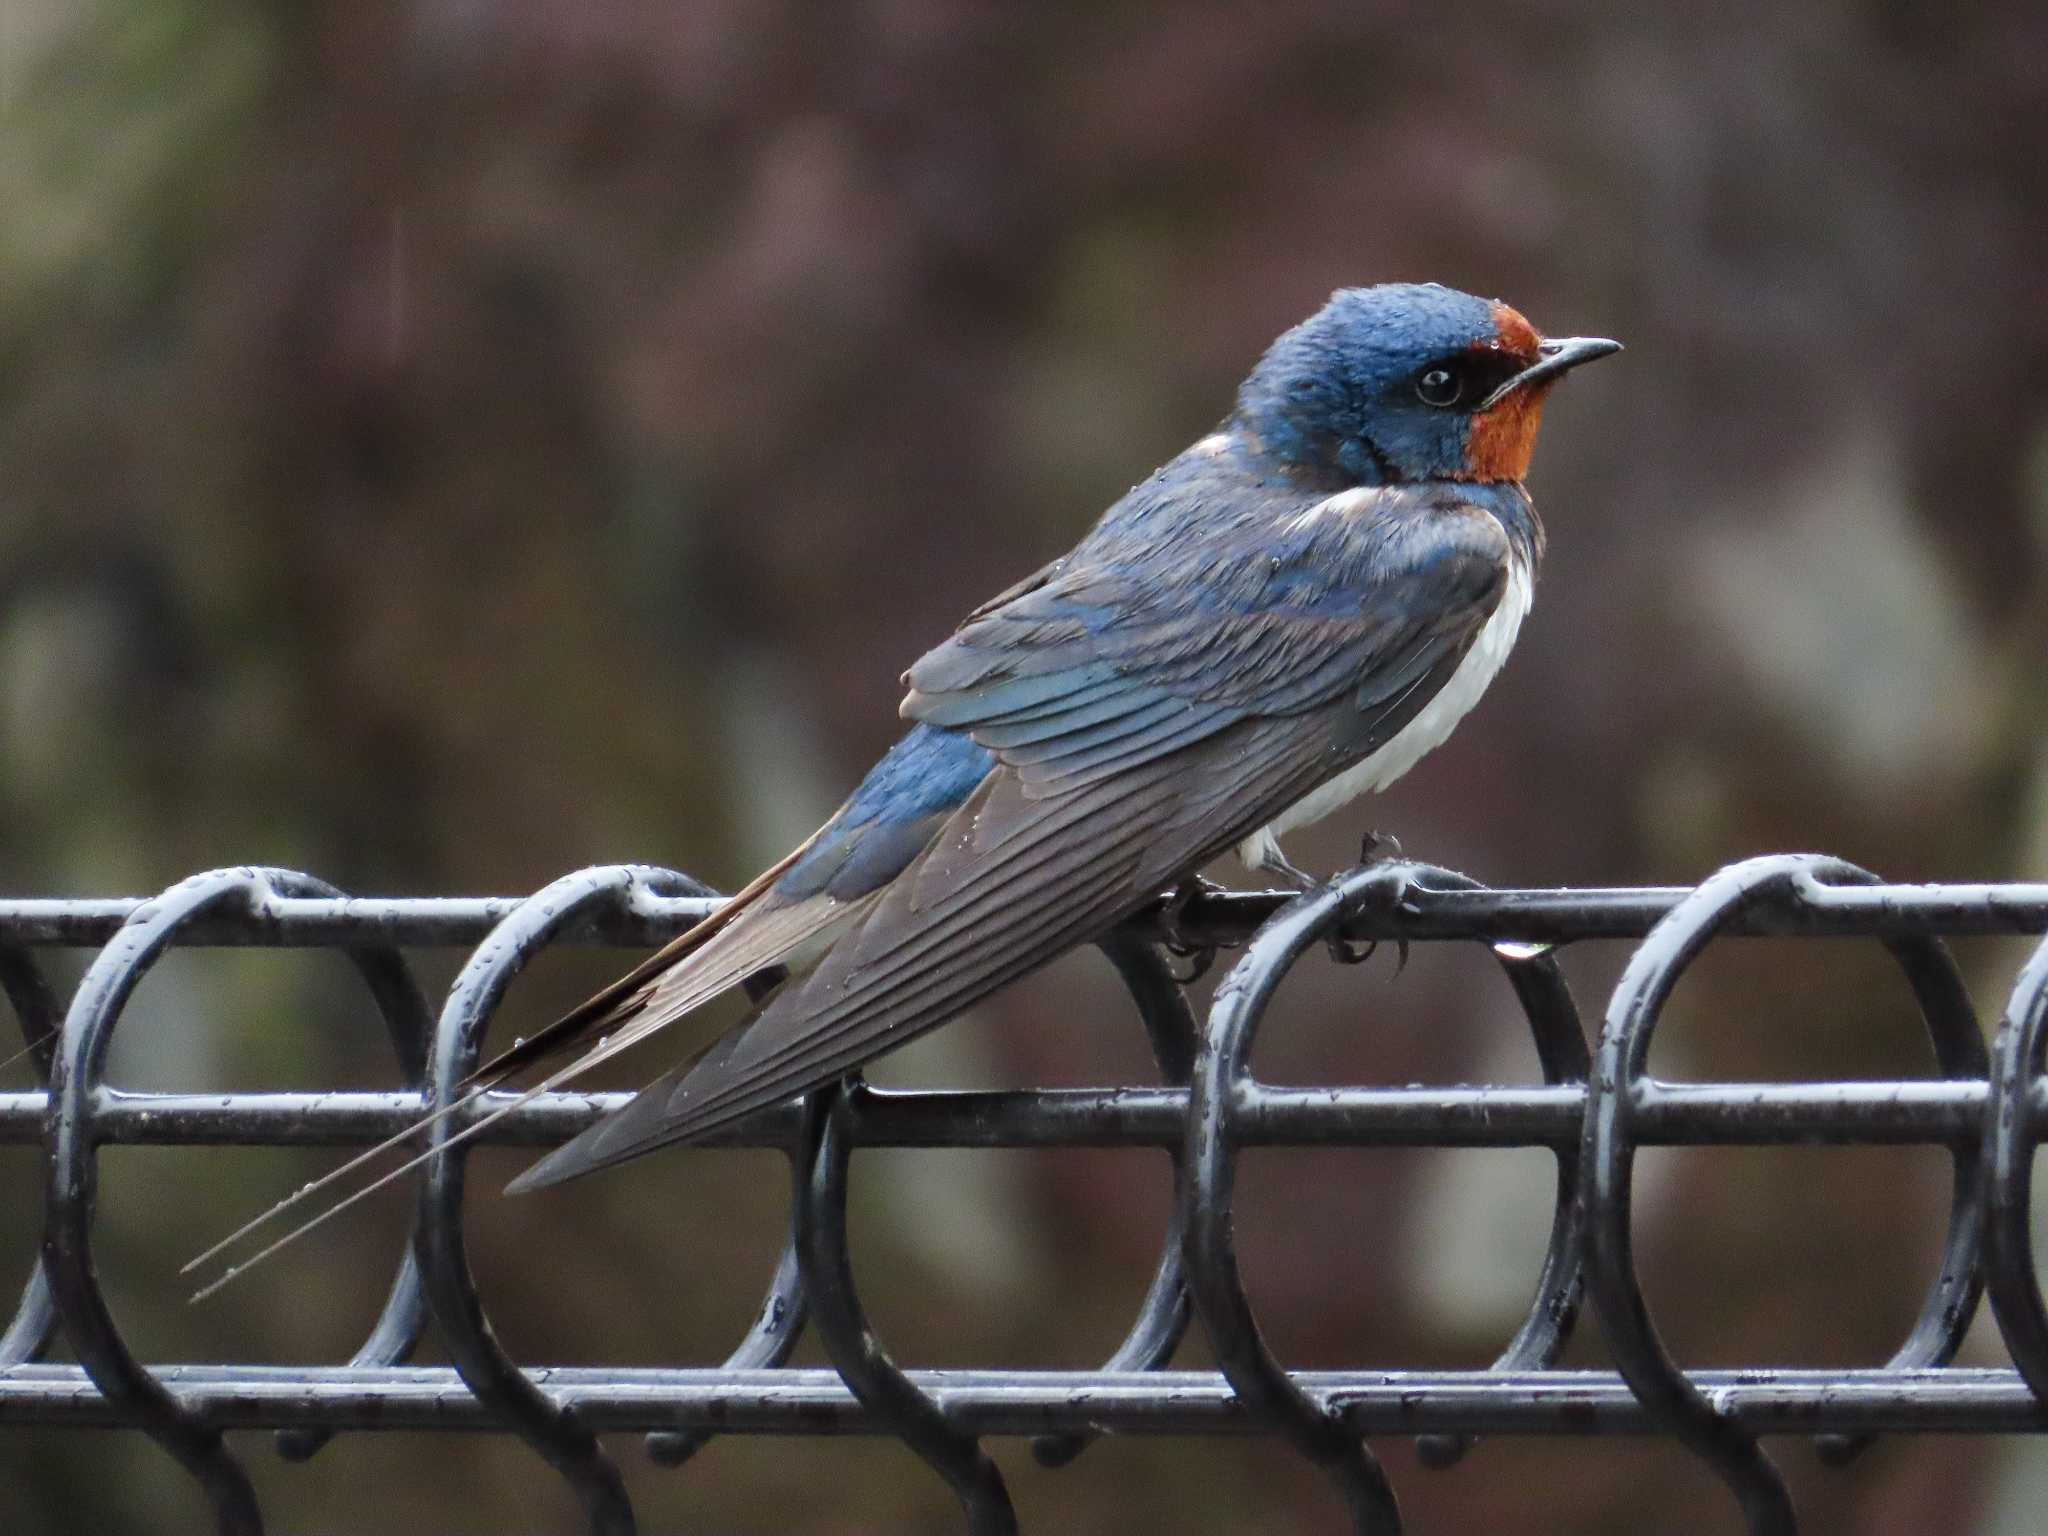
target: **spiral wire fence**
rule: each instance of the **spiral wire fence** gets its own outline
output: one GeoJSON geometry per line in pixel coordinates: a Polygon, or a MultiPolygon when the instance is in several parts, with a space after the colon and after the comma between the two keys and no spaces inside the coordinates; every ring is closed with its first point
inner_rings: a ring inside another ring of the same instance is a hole
{"type": "MultiPolygon", "coordinates": [[[[1492,891],[1448,870],[1407,862],[1368,863],[1300,896],[1209,891],[1161,906],[1101,940],[1145,1027],[1164,1086],[1029,1092],[881,1092],[853,1079],[729,1126],[713,1142],[783,1150],[792,1172],[791,1232],[753,1325],[721,1368],[522,1367],[497,1341],[463,1248],[465,1127],[513,1101],[493,1091],[432,1124],[410,1244],[395,1259],[387,1304],[346,1365],[146,1365],[128,1346],[104,1296],[92,1242],[97,1150],[109,1144],[370,1146],[457,1100],[494,1012],[529,959],[552,943],[657,944],[717,907],[716,893],[673,871],[617,865],[570,874],[528,899],[352,899],[303,873],[241,867],[194,876],[151,900],[0,901],[0,981],[47,1089],[0,1094],[0,1141],[45,1148],[43,1249],[0,1343],[0,1424],[141,1428],[197,1480],[224,1534],[264,1528],[248,1474],[223,1432],[270,1428],[285,1459],[312,1458],[337,1431],[494,1430],[518,1435],[567,1482],[592,1533],[631,1533],[635,1513],[600,1433],[641,1433],[654,1460],[677,1467],[716,1433],[895,1435],[949,1484],[976,1536],[1018,1529],[987,1436],[1028,1436],[1043,1466],[1064,1466],[1105,1433],[1278,1435],[1324,1471],[1358,1533],[1401,1529],[1394,1488],[1364,1437],[1412,1434],[1428,1467],[1452,1465],[1481,1433],[1672,1435],[1718,1474],[1759,1536],[1795,1531],[1794,1507],[1760,1436],[1811,1434],[1826,1461],[1847,1464],[1878,1432],[2037,1432],[2048,1426],[2048,1322],[2029,1227],[2033,1151],[2048,1125],[2048,937],[2021,969],[1989,1049],[1944,936],[2048,933],[2048,885],[1895,885],[1827,856],[1777,855],[1735,864],[1695,888],[1492,891]],[[1098,1371],[903,1370],[863,1312],[847,1238],[848,1167],[855,1147],[1152,1147],[1174,1159],[1176,1198],[1152,1283],[1122,1344],[1098,1371]],[[1288,1371],[1268,1349],[1239,1270],[1231,1220],[1236,1160],[1246,1147],[1544,1147],[1557,1159],[1553,1224],[1524,1320],[1489,1370],[1288,1371]],[[1644,1146],[1936,1145],[1951,1156],[1952,1192],[1940,1265],[1908,1337],[1881,1367],[1681,1371],[1659,1338],[1631,1250],[1632,1164],[1644,1146]],[[172,944],[340,948],[362,978],[387,1026],[406,1087],[382,1092],[142,1093],[101,1081],[112,1033],[141,977],[172,944]],[[1541,1084],[1299,1089],[1261,1083],[1250,1070],[1253,1039],[1281,980],[1309,948],[1472,939],[1491,945],[1533,1032],[1541,1084]],[[1875,937],[1904,973],[1926,1028],[1937,1075],[1893,1081],[1675,1084],[1645,1070],[1658,1018],[1683,972],[1716,939],[1738,935],[1875,937]],[[1638,940],[1591,1047],[1553,946],[1594,938],[1638,940]],[[407,963],[407,948],[474,946],[437,1017],[407,963]],[[2013,1368],[1952,1364],[1985,1290],[2013,1368]],[[1175,961],[1243,947],[1199,1021],[1175,961]],[[1582,1303],[1589,1305],[1616,1370],[1557,1368],[1582,1303]],[[67,1007],[54,993],[40,951],[98,949],[67,1007]],[[1219,1370],[1169,1368],[1193,1320],[1205,1330],[1219,1370]],[[833,1369],[786,1365],[804,1328],[815,1329],[833,1369]],[[451,1365],[406,1366],[431,1317],[451,1365]],[[78,1363],[42,1361],[59,1327],[78,1363]]],[[[552,1091],[510,1111],[475,1139],[537,1147],[560,1144],[627,1096],[552,1091]]]]}

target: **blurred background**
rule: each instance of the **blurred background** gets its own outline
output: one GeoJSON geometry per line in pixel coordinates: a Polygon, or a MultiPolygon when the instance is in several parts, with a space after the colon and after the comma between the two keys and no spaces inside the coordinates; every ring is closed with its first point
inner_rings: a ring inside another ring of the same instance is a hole
{"type": "MultiPolygon", "coordinates": [[[[15,895],[135,895],[229,862],[282,863],[363,893],[521,893],[588,862],[661,862],[731,888],[810,831],[896,733],[897,674],[975,604],[1069,545],[1120,492],[1217,420],[1264,344],[1344,284],[1429,277],[1507,299],[1546,330],[1617,335],[1630,350],[1558,392],[1531,482],[1552,537],[1536,610],[1508,673],[1456,738],[1392,793],[1297,840],[1300,863],[1347,865],[1367,824],[1492,884],[1686,882],[1760,850],[1821,848],[1901,879],[2048,876],[2048,308],[2042,286],[2048,14],[2036,5],[1513,6],[1474,15],[1394,6],[586,0],[3,0],[0,57],[0,889],[15,895]]],[[[869,1153],[856,1160],[856,1252],[879,1331],[906,1364],[1088,1365],[1110,1350],[1138,1301],[1164,1225],[1164,1159],[1078,1153],[869,1153]]],[[[1681,1151],[1645,1157],[1637,1241],[1661,1326],[1687,1363],[1877,1363],[1902,1339],[1933,1270],[1947,1175],[1938,1151],[1681,1151]]],[[[1501,1346],[1528,1294],[1548,1219],[1544,1154],[1272,1153],[1249,1157],[1238,1204],[1253,1296],[1282,1358],[1301,1365],[1479,1364],[1501,1346]]],[[[746,1325],[784,1230],[785,1174],[772,1154],[677,1154],[520,1202],[488,1196],[520,1157],[479,1154],[469,1230],[485,1299],[513,1354],[532,1361],[712,1363],[746,1325]]],[[[184,1307],[179,1262],[334,1157],[124,1148],[106,1154],[100,1267],[145,1359],[345,1359],[371,1321],[408,1217],[404,1196],[371,1204],[206,1307],[184,1307]]],[[[173,954],[137,995],[112,1068],[125,1087],[379,1084],[395,1079],[380,1025],[335,955],[173,954]]],[[[1655,1064],[1669,1076],[1915,1075],[1931,1062],[1904,987],[1875,946],[1743,944],[1713,953],[1684,985],[1655,1064]]],[[[1295,1081],[1529,1080],[1536,1069],[1511,997],[1483,950],[1435,946],[1353,971],[1305,961],[1261,1041],[1261,1075],[1295,1081]]],[[[302,1468],[240,1440],[273,1521],[290,1530],[570,1531],[576,1517],[554,1474],[512,1441],[354,1435],[302,1468]]],[[[1383,1447],[1418,1531],[1732,1531],[1726,1494],[1669,1445],[1493,1441],[1445,1475],[1383,1447]]],[[[840,1533],[955,1529],[938,1479],[889,1442],[728,1440],[673,1474],[616,1445],[647,1530],[840,1533]]],[[[1124,1441],[1053,1474],[998,1442],[1027,1530],[1333,1530],[1328,1486],[1274,1442],[1124,1441]]],[[[2030,1444],[1919,1439],[1883,1443],[1848,1473],[1787,1442],[1781,1456],[1814,1530],[2035,1532],[2048,1472],[2030,1444]]],[[[1107,965],[1067,960],[876,1072],[887,1083],[1139,1082],[1151,1069],[1107,965]]],[[[21,1532],[197,1530],[205,1511],[180,1472],[139,1434],[0,1435],[0,1528],[21,1532]]],[[[583,950],[538,962],[499,1028],[538,1023],[630,958],[583,950]]],[[[25,1276],[39,1224],[33,1151],[0,1157],[0,1263],[25,1276]]],[[[1988,1026],[2025,946],[1961,948],[1988,1026]]],[[[1565,958],[1591,1025],[1625,951],[1592,945],[1565,958]]],[[[462,956],[426,954],[422,976],[443,985],[462,956]]],[[[651,1078],[680,1040],[619,1073],[651,1078]]]]}

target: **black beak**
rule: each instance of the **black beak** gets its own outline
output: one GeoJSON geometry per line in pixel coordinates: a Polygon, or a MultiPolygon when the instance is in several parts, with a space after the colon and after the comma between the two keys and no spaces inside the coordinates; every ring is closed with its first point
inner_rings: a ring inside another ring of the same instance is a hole
{"type": "Polygon", "coordinates": [[[1582,364],[1608,356],[1623,350],[1621,343],[1610,339],[1593,337],[1574,337],[1545,340],[1538,346],[1541,360],[1506,380],[1474,408],[1476,414],[1490,409],[1511,393],[1535,383],[1556,377],[1582,364]]]}

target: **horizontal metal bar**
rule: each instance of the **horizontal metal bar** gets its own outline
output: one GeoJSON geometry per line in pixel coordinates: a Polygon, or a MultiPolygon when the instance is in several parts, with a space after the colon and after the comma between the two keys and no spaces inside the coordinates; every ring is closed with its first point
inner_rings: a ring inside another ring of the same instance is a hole
{"type": "MultiPolygon", "coordinates": [[[[1441,890],[1410,886],[1399,906],[1359,913],[1342,928],[1353,939],[1418,940],[1473,939],[1562,944],[1581,940],[1642,938],[1691,891],[1691,887],[1441,890]]],[[[1809,883],[1797,905],[1767,905],[1735,916],[1718,932],[1727,936],[1796,936],[2048,934],[2048,883],[1832,886],[1809,883]]],[[[1220,892],[1201,895],[1188,902],[1175,928],[1176,936],[1197,943],[1240,944],[1291,898],[1291,893],[1220,892]]],[[[1149,912],[1139,926],[1157,928],[1156,914],[1149,912]]]]}
{"type": "MultiPolygon", "coordinates": [[[[2013,1369],[1701,1370],[1690,1377],[1718,1406],[1758,1434],[1804,1434],[1824,1423],[1833,1432],[2048,1432],[2048,1417],[2013,1369]]],[[[1578,1370],[1535,1372],[1439,1371],[1310,1371],[1293,1376],[1303,1390],[1361,1434],[1469,1433],[1642,1435],[1661,1432],[1618,1374],[1578,1370]]],[[[595,1431],[624,1432],[685,1429],[819,1435],[889,1433],[828,1368],[743,1370],[527,1367],[526,1377],[595,1431]]],[[[908,1378],[936,1401],[949,1421],[974,1434],[1033,1435],[1077,1424],[1128,1434],[1235,1434],[1270,1432],[1246,1412],[1220,1374],[1208,1371],[1096,1372],[911,1370],[908,1378]]],[[[220,1429],[256,1429],[315,1425],[346,1430],[502,1429],[450,1367],[279,1367],[170,1364],[149,1367],[184,1407],[220,1429]]],[[[26,1365],[0,1370],[0,1422],[101,1428],[126,1423],[75,1365],[26,1365]]]]}
{"type": "MultiPolygon", "coordinates": [[[[1414,886],[1400,907],[1361,913],[1344,928],[1350,937],[1413,940],[1483,939],[1557,943],[1642,937],[1692,889],[1673,887],[1436,891],[1414,886]]],[[[1811,887],[1796,908],[1767,907],[1738,917],[1721,931],[1731,936],[1847,936],[1867,934],[2048,934],[2048,883],[1811,887]]],[[[339,946],[385,943],[422,947],[474,945],[518,905],[522,898],[351,898],[340,900],[275,897],[249,913],[222,912],[196,919],[175,936],[179,945],[278,947],[339,946]]],[[[40,947],[84,947],[105,944],[145,898],[72,900],[0,899],[0,942],[40,947]]],[[[638,897],[628,910],[580,918],[559,936],[565,942],[642,946],[665,941],[721,905],[716,899],[638,897]]],[[[1290,899],[1288,892],[1220,892],[1200,894],[1185,905],[1175,929],[1178,936],[1197,943],[1239,944],[1290,899]]],[[[1157,930],[1156,912],[1139,919],[1139,928],[1157,930]]]]}
{"type": "MultiPolygon", "coordinates": [[[[1651,1145],[1956,1144],[1981,1137],[1987,1087],[1977,1079],[1913,1079],[1787,1084],[1678,1084],[1649,1080],[1635,1085],[1637,1140],[1651,1145]]],[[[1252,1146],[1576,1147],[1585,1095],[1578,1085],[1306,1088],[1245,1085],[1236,1140],[1252,1146]]],[[[864,1146],[982,1149],[1044,1147],[1179,1148],[1186,1136],[1187,1091],[1162,1087],[1020,1091],[860,1091],[851,1110],[856,1140],[864,1146]]],[[[142,1094],[100,1089],[92,1111],[95,1139],[120,1145],[365,1146],[397,1135],[420,1119],[422,1096],[406,1090],[213,1094],[142,1094]]],[[[560,1144],[629,1099],[630,1092],[554,1093],[510,1111],[476,1139],[493,1144],[538,1147],[560,1144]]],[[[704,1146],[786,1146],[797,1131],[794,1109],[779,1105],[703,1139],[704,1146]]],[[[47,1097],[41,1091],[0,1093],[0,1144],[41,1141],[47,1097]]],[[[2031,1115],[2034,1134],[2048,1141],[2048,1084],[2036,1082],[2031,1115]]],[[[459,1117],[471,1122],[514,1102],[515,1095],[494,1092],[459,1117]]]]}
{"type": "MultiPolygon", "coordinates": [[[[182,927],[173,942],[190,947],[340,947],[381,944],[421,947],[472,946],[525,901],[521,897],[345,898],[271,897],[253,911],[209,913],[182,927]]],[[[83,900],[31,899],[0,900],[0,942],[35,947],[97,947],[106,943],[147,899],[103,898],[83,900]]],[[[640,896],[624,908],[576,919],[559,937],[564,942],[643,946],[662,943],[723,905],[723,898],[640,896]]]]}

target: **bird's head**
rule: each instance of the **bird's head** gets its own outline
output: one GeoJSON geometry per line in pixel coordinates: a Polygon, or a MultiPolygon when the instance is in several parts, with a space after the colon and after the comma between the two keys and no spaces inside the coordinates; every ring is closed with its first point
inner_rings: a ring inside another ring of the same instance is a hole
{"type": "Polygon", "coordinates": [[[1434,284],[1388,284],[1340,290],[1313,316],[1276,339],[1240,390],[1233,425],[1252,439],[1256,449],[1299,474],[1359,485],[1432,480],[1518,481],[1527,472],[1545,396],[1566,370],[1620,350],[1619,342],[1597,338],[1545,339],[1512,307],[1434,284]]]}

